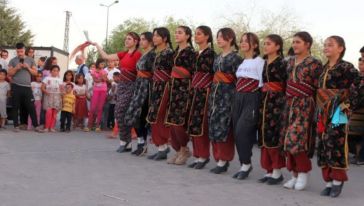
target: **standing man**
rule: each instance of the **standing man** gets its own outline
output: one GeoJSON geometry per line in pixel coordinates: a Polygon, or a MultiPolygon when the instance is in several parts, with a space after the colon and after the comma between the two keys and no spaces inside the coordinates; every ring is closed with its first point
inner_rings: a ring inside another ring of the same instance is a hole
{"type": "Polygon", "coordinates": [[[16,43],[16,50],[17,56],[12,59],[9,63],[8,68],[8,73],[12,78],[11,89],[12,87],[12,114],[14,125],[14,131],[19,133],[19,121],[18,119],[19,109],[27,111],[20,111],[20,113],[29,113],[30,117],[31,117],[33,126],[37,132],[43,132],[38,125],[37,120],[34,104],[34,99],[31,88],[31,75],[37,75],[37,71],[34,60],[32,58],[25,56],[25,45],[22,43],[16,43]]]}
{"type": "Polygon", "coordinates": [[[4,49],[2,51],[1,49],[0,56],[0,64],[2,68],[3,69],[7,70],[8,68],[8,60],[7,62],[8,55],[8,51],[4,49]]]}
{"type": "Polygon", "coordinates": [[[81,55],[77,55],[75,59],[75,62],[78,66],[76,72],[76,74],[79,74],[80,73],[84,75],[85,78],[87,73],[88,74],[89,73],[89,69],[85,64],[85,58],[84,56],[80,54],[81,55]]]}

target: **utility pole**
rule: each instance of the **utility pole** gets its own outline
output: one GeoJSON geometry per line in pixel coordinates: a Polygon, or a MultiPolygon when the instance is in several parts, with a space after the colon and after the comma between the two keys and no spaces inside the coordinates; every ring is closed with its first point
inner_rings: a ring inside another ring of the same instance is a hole
{"type": "Polygon", "coordinates": [[[64,36],[64,43],[63,50],[68,52],[69,50],[69,21],[71,16],[71,12],[69,11],[65,11],[66,13],[65,29],[64,36]]]}

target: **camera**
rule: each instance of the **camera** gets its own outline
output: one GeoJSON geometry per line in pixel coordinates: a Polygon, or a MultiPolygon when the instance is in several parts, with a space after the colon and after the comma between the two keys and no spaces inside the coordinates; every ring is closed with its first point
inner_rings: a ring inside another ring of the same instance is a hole
{"type": "Polygon", "coordinates": [[[22,64],[24,63],[24,58],[20,58],[19,62],[22,64]]]}

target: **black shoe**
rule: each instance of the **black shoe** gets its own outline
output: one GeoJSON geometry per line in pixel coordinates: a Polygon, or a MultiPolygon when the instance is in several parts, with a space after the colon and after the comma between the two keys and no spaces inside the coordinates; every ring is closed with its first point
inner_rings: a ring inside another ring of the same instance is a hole
{"type": "Polygon", "coordinates": [[[274,178],[272,177],[268,178],[267,183],[269,185],[276,185],[280,183],[284,180],[283,175],[282,175],[278,178],[274,178]]]}
{"type": "Polygon", "coordinates": [[[236,178],[236,179],[241,180],[243,180],[247,178],[252,170],[252,166],[247,170],[249,171],[240,171],[237,177],[236,178]]]}
{"type": "Polygon", "coordinates": [[[207,165],[210,160],[211,159],[207,159],[203,162],[197,162],[196,166],[193,168],[198,169],[202,169],[207,165]]]}
{"type": "Polygon", "coordinates": [[[157,155],[159,153],[157,152],[151,155],[147,156],[147,159],[153,160],[157,155]]]}
{"type": "Polygon", "coordinates": [[[71,131],[70,128],[68,128],[64,131],[68,133],[71,131]]]}
{"type": "MultiPolygon", "coordinates": [[[[263,183],[267,182],[270,177],[265,176],[262,178],[258,179],[258,181],[259,183],[263,183]]],[[[236,178],[236,177],[235,176],[235,178],[236,178]]]]}
{"type": "Polygon", "coordinates": [[[188,168],[195,168],[195,166],[196,166],[198,162],[194,162],[190,164],[189,163],[188,168]]]}
{"type": "Polygon", "coordinates": [[[215,174],[220,174],[227,171],[229,166],[229,162],[227,162],[224,166],[220,167],[221,166],[216,166],[216,167],[210,170],[210,172],[214,173],[215,174]]]}
{"type": "Polygon", "coordinates": [[[130,143],[125,144],[127,145],[120,145],[120,147],[115,151],[119,153],[129,152],[133,149],[129,148],[128,147],[130,143]]]}
{"type": "Polygon", "coordinates": [[[157,155],[155,156],[154,160],[158,161],[162,160],[166,160],[167,159],[167,155],[170,151],[169,146],[166,150],[162,151],[158,151],[157,155]]]}
{"type": "Polygon", "coordinates": [[[61,127],[60,132],[65,132],[66,131],[63,127],[62,129],[61,127]]]}
{"type": "Polygon", "coordinates": [[[133,155],[140,156],[141,152],[142,153],[144,149],[144,142],[143,144],[139,144],[137,145],[137,149],[132,152],[131,154],[133,155]]]}
{"type": "Polygon", "coordinates": [[[333,188],[329,187],[325,187],[325,189],[320,192],[320,195],[323,196],[330,196],[331,190],[333,188]]]}
{"type": "Polygon", "coordinates": [[[339,196],[341,194],[344,183],[340,184],[342,185],[333,185],[330,192],[330,196],[334,198],[339,196]]]}

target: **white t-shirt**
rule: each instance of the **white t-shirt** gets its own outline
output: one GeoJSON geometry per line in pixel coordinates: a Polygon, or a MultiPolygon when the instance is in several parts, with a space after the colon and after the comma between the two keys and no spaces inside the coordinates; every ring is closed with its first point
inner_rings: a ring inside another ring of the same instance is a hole
{"type": "Polygon", "coordinates": [[[0,64],[2,67],[2,69],[8,70],[8,62],[4,59],[0,58],[0,64]]]}
{"type": "Polygon", "coordinates": [[[239,65],[238,69],[236,73],[237,78],[242,78],[240,77],[246,78],[250,78],[254,79],[259,80],[259,87],[262,87],[263,85],[262,73],[264,68],[265,61],[260,57],[259,56],[253,59],[244,59],[243,63],[239,65]]]}
{"type": "Polygon", "coordinates": [[[107,73],[107,77],[109,81],[112,81],[113,80],[113,76],[114,72],[119,72],[120,74],[120,70],[116,68],[114,68],[111,70],[110,71],[107,67],[103,69],[105,70],[104,71],[108,72],[107,73]]]}
{"type": "Polygon", "coordinates": [[[42,82],[44,83],[46,87],[46,91],[49,93],[61,93],[61,87],[63,86],[63,82],[61,78],[48,76],[49,77],[44,78],[42,82]]]}
{"type": "Polygon", "coordinates": [[[77,95],[86,95],[87,93],[86,94],[87,90],[87,87],[84,83],[83,85],[79,86],[81,85],[75,85],[74,90],[74,91],[76,94],[77,95]]]}
{"type": "Polygon", "coordinates": [[[7,93],[10,89],[10,86],[8,82],[4,81],[5,82],[0,82],[0,100],[4,102],[5,100],[6,102],[7,97],[7,93]]]}
{"type": "Polygon", "coordinates": [[[31,82],[31,86],[33,95],[34,96],[34,100],[41,100],[42,98],[42,94],[41,87],[42,83],[40,82],[31,82]]]}

